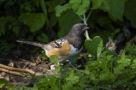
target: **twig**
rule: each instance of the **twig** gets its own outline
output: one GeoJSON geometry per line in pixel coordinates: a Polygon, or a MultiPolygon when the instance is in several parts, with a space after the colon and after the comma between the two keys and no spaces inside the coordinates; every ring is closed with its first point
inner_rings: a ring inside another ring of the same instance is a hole
{"type": "MultiPolygon", "coordinates": [[[[31,70],[25,69],[16,68],[7,66],[2,64],[0,64],[0,71],[1,71],[5,70],[4,72],[12,73],[13,74],[19,75],[23,76],[19,73],[22,72],[27,72],[31,74],[35,74],[35,72],[31,70]],[[13,72],[15,71],[21,71],[19,72],[13,72]],[[7,68],[9,70],[6,71],[7,68]],[[11,70],[13,71],[8,71],[11,70]],[[6,69],[3,69],[4,68],[6,69]]],[[[43,75],[42,73],[36,73],[36,76],[43,75]]]]}
{"type": "MultiPolygon", "coordinates": [[[[18,72],[8,70],[1,68],[0,67],[0,71],[1,71],[13,74],[21,76],[24,76],[18,72]]],[[[24,72],[23,74],[25,74],[24,72]]]]}

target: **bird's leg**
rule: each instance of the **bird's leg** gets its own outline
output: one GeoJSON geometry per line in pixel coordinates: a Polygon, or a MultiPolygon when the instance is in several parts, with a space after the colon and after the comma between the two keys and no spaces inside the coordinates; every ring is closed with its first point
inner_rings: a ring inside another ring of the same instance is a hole
{"type": "Polygon", "coordinates": [[[73,58],[69,59],[69,63],[71,67],[72,66],[74,69],[74,65],[73,67],[72,62],[73,58]]]}

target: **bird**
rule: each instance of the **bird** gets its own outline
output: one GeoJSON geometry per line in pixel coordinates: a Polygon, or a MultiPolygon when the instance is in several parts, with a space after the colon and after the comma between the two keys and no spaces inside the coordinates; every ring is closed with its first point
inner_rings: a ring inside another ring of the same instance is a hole
{"type": "Polygon", "coordinates": [[[108,39],[110,41],[107,42],[105,47],[109,50],[116,50],[117,46],[116,45],[117,41],[115,41],[117,40],[113,41],[110,36],[108,39]]]}
{"type": "Polygon", "coordinates": [[[113,50],[117,52],[117,53],[121,52],[119,51],[124,48],[126,44],[131,38],[132,32],[131,34],[130,25],[131,25],[130,21],[127,21],[123,27],[121,28],[119,32],[114,35],[116,37],[112,38],[115,40],[112,40],[110,36],[108,39],[108,42],[106,44],[106,48],[110,49],[108,50],[113,50]]]}
{"type": "Polygon", "coordinates": [[[79,23],[74,25],[73,26],[67,35],[63,37],[50,42],[47,44],[37,42],[29,41],[21,40],[17,40],[17,42],[25,43],[28,44],[40,47],[45,50],[45,54],[49,57],[52,55],[57,55],[59,58],[58,63],[63,62],[67,60],[69,60],[69,63],[72,67],[72,61],[74,56],[78,54],[82,49],[84,44],[85,38],[85,31],[89,29],[89,27],[85,26],[87,25],[83,23],[79,23]]]}

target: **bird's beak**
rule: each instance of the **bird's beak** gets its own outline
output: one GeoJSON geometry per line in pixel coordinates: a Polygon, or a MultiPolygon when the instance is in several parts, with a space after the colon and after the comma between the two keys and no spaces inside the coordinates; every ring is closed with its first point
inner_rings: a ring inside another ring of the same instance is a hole
{"type": "Polygon", "coordinates": [[[86,26],[86,28],[85,26],[83,30],[88,30],[90,28],[86,26]]]}

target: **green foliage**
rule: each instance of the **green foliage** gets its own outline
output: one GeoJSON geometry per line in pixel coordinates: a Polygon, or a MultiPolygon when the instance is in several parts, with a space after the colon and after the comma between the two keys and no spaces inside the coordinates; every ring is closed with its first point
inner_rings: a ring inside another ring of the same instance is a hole
{"type": "Polygon", "coordinates": [[[70,0],[69,3],[74,11],[78,11],[77,10],[81,4],[83,2],[80,0],[70,0]]]}
{"type": "Polygon", "coordinates": [[[7,81],[3,79],[0,79],[0,88],[1,88],[5,85],[6,85],[8,90],[14,90],[14,86],[13,85],[9,85],[7,81]]]}
{"type": "MultiPolygon", "coordinates": [[[[128,46],[124,51],[120,58],[116,55],[109,55],[107,50],[104,50],[102,46],[102,40],[99,45],[97,51],[99,58],[96,60],[88,60],[85,67],[87,67],[83,70],[81,70],[70,68],[69,69],[66,65],[60,74],[58,71],[58,74],[52,75],[40,76],[35,80],[33,90],[34,88],[37,90],[47,90],[45,89],[52,90],[85,90],[86,88],[94,90],[103,90],[111,88],[111,89],[122,90],[127,90],[125,89],[131,90],[135,88],[136,88],[135,78],[136,74],[135,72],[136,68],[136,58],[131,56],[133,52],[134,53],[136,52],[136,45],[134,46],[128,46]],[[135,51],[135,52],[129,50],[134,49],[135,51]],[[101,52],[101,56],[99,56],[100,54],[101,52]]],[[[134,56],[136,55],[133,54],[133,55],[134,56]]]]}
{"type": "Polygon", "coordinates": [[[20,18],[23,20],[24,24],[28,25],[30,27],[30,31],[34,32],[35,31],[40,30],[38,29],[42,28],[45,23],[46,18],[44,14],[40,13],[35,14],[37,13],[25,13],[27,14],[23,14],[20,18]]]}
{"type": "Polygon", "coordinates": [[[135,11],[136,5],[135,0],[127,0],[127,1],[125,5],[125,10],[124,15],[125,15],[127,19],[131,20],[132,25],[131,23],[131,25],[135,28],[136,28],[136,21],[135,23],[136,19],[136,16],[135,18],[136,14],[136,9],[135,11]],[[132,15],[132,13],[133,13],[133,14],[132,15]]]}
{"type": "Polygon", "coordinates": [[[76,14],[81,15],[83,15],[86,11],[87,13],[88,8],[89,10],[90,5],[90,1],[88,0],[70,0],[69,3],[66,4],[62,6],[58,5],[56,8],[56,16],[58,16],[59,17],[62,12],[67,10],[68,9],[73,9],[71,10],[75,11],[76,14]]]}
{"type": "Polygon", "coordinates": [[[0,53],[4,55],[8,54],[5,52],[9,52],[12,48],[14,48],[16,45],[8,43],[4,40],[1,40],[0,43],[0,47],[1,45],[0,49],[0,53]],[[9,48],[9,46],[10,46],[10,47],[9,48]]]}
{"type": "Polygon", "coordinates": [[[1,17],[0,20],[0,36],[4,35],[6,32],[7,31],[8,33],[8,30],[13,31],[13,34],[14,32],[15,36],[18,36],[19,35],[20,27],[18,26],[18,22],[15,18],[11,16],[6,16],[8,17],[1,17]]]}
{"type": "Polygon", "coordinates": [[[7,85],[8,84],[4,79],[0,79],[0,88],[4,87],[3,86],[3,84],[7,85]]]}
{"type": "Polygon", "coordinates": [[[81,20],[73,11],[69,10],[64,14],[64,15],[59,18],[60,32],[59,30],[58,36],[61,37],[66,35],[74,24],[81,22],[81,20]],[[70,19],[67,19],[68,18],[70,19]],[[66,22],[67,22],[67,23],[66,24],[66,22]]]}
{"type": "MultiPolygon", "coordinates": [[[[46,43],[59,37],[64,37],[75,23],[79,23],[83,20],[90,28],[89,33],[93,38],[92,40],[88,39],[85,42],[85,47],[88,53],[94,55],[96,60],[92,60],[89,56],[85,58],[87,62],[84,70],[80,70],[70,69],[66,66],[62,72],[55,75],[48,75],[45,77],[39,77],[35,80],[33,88],[21,87],[17,90],[50,90],[48,89],[55,90],[62,90],[60,89],[69,90],[82,90],[89,89],[96,90],[103,89],[103,90],[111,88],[118,90],[131,89],[135,89],[136,83],[135,79],[136,73],[135,74],[136,68],[136,57],[135,59],[136,51],[135,46],[130,46],[126,48],[121,57],[118,57],[116,53],[113,51],[104,50],[102,46],[104,41],[105,42],[108,36],[110,36],[111,32],[117,33],[119,29],[123,24],[123,18],[128,18],[131,22],[131,26],[136,28],[135,23],[135,4],[136,0],[68,0],[70,1],[64,0],[7,0],[0,0],[0,8],[1,6],[0,15],[0,54],[5,54],[12,49],[16,49],[15,43],[16,39],[26,39],[38,41],[46,43]],[[103,40],[99,37],[97,36],[102,36],[103,40]],[[88,14],[87,19],[85,16],[88,14]],[[90,13],[88,12],[93,11],[90,13]]],[[[58,57],[54,56],[50,58],[53,63],[58,63],[58,57]]],[[[63,69],[60,67],[56,67],[55,71],[59,72],[63,69]]]]}
{"type": "Polygon", "coordinates": [[[109,18],[109,17],[106,16],[102,16],[98,18],[97,22],[100,26],[105,27],[103,26],[112,22],[109,18]]]}
{"type": "Polygon", "coordinates": [[[43,33],[41,33],[37,38],[37,40],[44,43],[48,43],[48,39],[49,40],[47,35],[43,33]]]}
{"type": "Polygon", "coordinates": [[[101,6],[101,9],[107,12],[113,16],[113,17],[118,19],[121,20],[122,20],[122,16],[123,16],[125,1],[124,3],[123,0],[109,0],[111,1],[107,0],[103,0],[104,4],[103,2],[104,5],[101,6]],[[106,8],[105,9],[105,7],[106,7],[106,8]]]}
{"type": "Polygon", "coordinates": [[[61,5],[56,6],[55,11],[56,9],[56,16],[58,16],[59,17],[62,12],[67,10],[67,8],[68,10],[70,5],[68,4],[64,4],[66,5],[60,6],[61,5]]]}
{"type": "MultiPolygon", "coordinates": [[[[100,41],[97,48],[97,56],[98,60],[99,60],[101,52],[102,52],[103,48],[103,40],[100,40],[100,41]]],[[[98,38],[97,40],[99,40],[98,38]]]]}
{"type": "Polygon", "coordinates": [[[81,15],[85,14],[89,8],[90,6],[90,1],[88,0],[82,0],[82,3],[79,7],[76,13],[76,14],[81,15]]]}
{"type": "Polygon", "coordinates": [[[92,8],[90,9],[98,9],[102,4],[103,0],[92,0],[92,8]]]}
{"type": "MultiPolygon", "coordinates": [[[[91,40],[88,39],[86,40],[84,45],[86,50],[88,51],[86,52],[88,52],[96,57],[97,57],[98,52],[97,52],[99,45],[102,45],[100,44],[102,41],[102,39],[98,36],[97,36],[95,37],[91,40]]],[[[101,46],[100,47],[99,51],[101,48],[101,46]]]]}
{"type": "Polygon", "coordinates": [[[65,0],[50,0],[52,1],[47,1],[46,4],[47,5],[49,6],[48,12],[52,12],[55,11],[55,7],[58,5],[62,5],[60,4],[64,3],[65,0]]]}
{"type": "Polygon", "coordinates": [[[58,63],[59,58],[57,57],[59,56],[53,55],[50,56],[50,61],[53,63],[58,63]]]}

